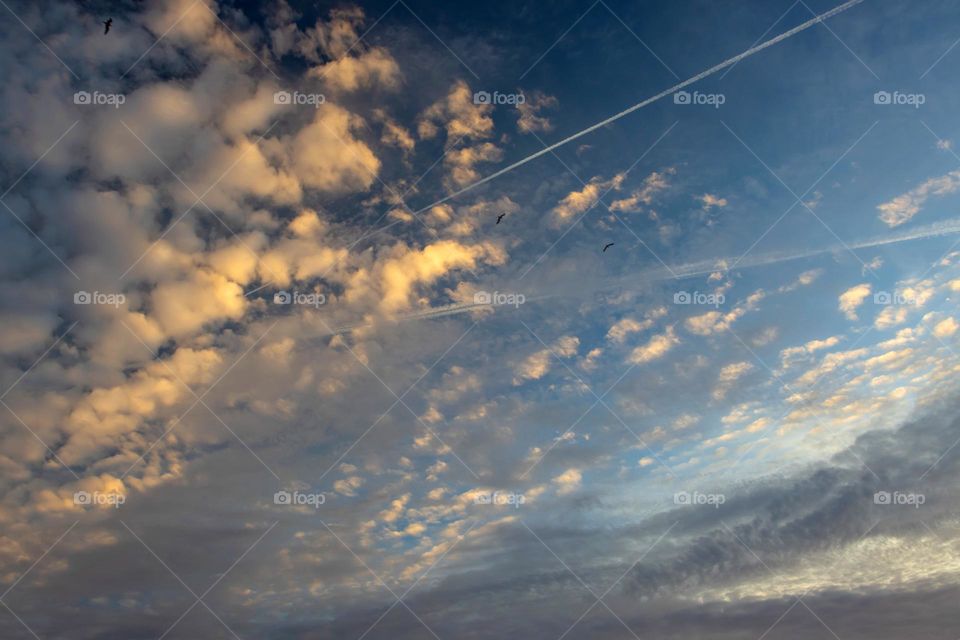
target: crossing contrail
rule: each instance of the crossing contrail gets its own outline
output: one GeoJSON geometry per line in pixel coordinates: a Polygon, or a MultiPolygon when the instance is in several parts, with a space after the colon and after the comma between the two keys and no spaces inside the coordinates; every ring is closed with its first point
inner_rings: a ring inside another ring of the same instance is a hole
{"type": "MultiPolygon", "coordinates": [[[[634,290],[640,287],[657,282],[697,277],[724,270],[725,266],[733,263],[737,257],[727,256],[694,261],[668,267],[654,267],[626,276],[604,279],[593,283],[585,282],[578,285],[575,291],[563,284],[554,291],[541,291],[535,296],[527,296],[526,303],[553,298],[589,297],[611,290],[634,290]]],[[[761,254],[743,259],[737,265],[737,271],[809,258],[827,254],[845,252],[849,249],[864,249],[917,240],[960,234],[960,218],[926,225],[888,235],[820,248],[761,254]]],[[[484,303],[456,303],[396,317],[393,322],[428,319],[489,309],[498,309],[495,305],[484,303]]],[[[333,334],[347,333],[358,328],[370,326],[369,323],[360,322],[335,328],[333,334]]],[[[508,284],[501,284],[501,290],[512,290],[508,284]]]]}
{"type": "Polygon", "coordinates": [[[438,200],[431,204],[416,211],[417,215],[471,190],[566,144],[613,122],[625,116],[688,86],[757,53],[834,16],[864,1],[865,0],[850,0],[795,27],[720,63],[700,73],[601,121],[544,148],[438,200]]]}

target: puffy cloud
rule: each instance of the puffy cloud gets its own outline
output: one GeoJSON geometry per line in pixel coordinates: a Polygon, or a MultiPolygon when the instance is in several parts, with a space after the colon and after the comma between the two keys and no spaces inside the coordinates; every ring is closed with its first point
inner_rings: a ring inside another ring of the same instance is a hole
{"type": "Polygon", "coordinates": [[[780,351],[781,366],[787,367],[794,363],[804,356],[811,355],[821,350],[831,348],[839,344],[841,338],[838,336],[831,336],[824,339],[818,339],[812,340],[798,347],[789,347],[780,351]]]}
{"type": "Polygon", "coordinates": [[[557,495],[564,496],[574,492],[581,487],[582,479],[582,475],[581,471],[575,468],[569,468],[561,474],[553,478],[552,482],[557,487],[556,491],[557,495]]]}
{"type": "Polygon", "coordinates": [[[373,183],[380,169],[381,162],[367,145],[354,137],[354,131],[363,126],[362,119],[338,106],[327,103],[318,108],[313,122],[298,131],[290,142],[290,168],[305,186],[327,192],[338,193],[367,190],[373,183]]]}
{"type": "Polygon", "coordinates": [[[313,26],[303,31],[299,30],[296,24],[299,14],[291,9],[290,5],[283,0],[271,12],[272,27],[270,34],[273,50],[278,56],[293,53],[313,62],[321,62],[324,57],[342,59],[360,42],[360,29],[365,20],[365,15],[361,7],[351,6],[336,8],[330,11],[328,20],[318,19],[313,26]]]}
{"type": "Polygon", "coordinates": [[[650,205],[656,195],[670,186],[668,177],[676,173],[676,169],[671,167],[659,172],[653,172],[645,178],[641,187],[635,190],[626,198],[613,201],[610,206],[610,210],[616,212],[632,212],[640,210],[640,205],[650,205]]]}
{"type": "Polygon", "coordinates": [[[712,208],[722,208],[727,206],[728,202],[726,199],[709,193],[696,197],[702,204],[704,210],[708,210],[712,208]]]}
{"type": "Polygon", "coordinates": [[[697,335],[710,335],[724,331],[730,328],[733,323],[745,314],[745,309],[738,308],[726,313],[716,311],[712,311],[686,319],[684,325],[688,331],[697,335]]]}
{"type": "Polygon", "coordinates": [[[321,78],[331,90],[346,92],[376,86],[394,90],[400,85],[401,75],[398,64],[388,52],[381,48],[374,48],[357,56],[346,56],[311,70],[307,77],[321,78]]]}
{"type": "Polygon", "coordinates": [[[173,406],[190,395],[189,387],[211,382],[222,364],[222,357],[217,351],[210,349],[197,350],[181,347],[165,362],[154,362],[134,374],[126,382],[114,386],[94,389],[71,411],[65,422],[67,440],[58,455],[69,464],[83,463],[106,448],[124,442],[126,435],[140,428],[144,420],[156,416],[160,409],[173,406]]]}
{"type": "Polygon", "coordinates": [[[749,372],[755,367],[749,362],[741,361],[724,366],[719,373],[716,386],[712,392],[713,399],[718,401],[724,399],[729,391],[740,378],[749,372]]]}
{"type": "Polygon", "coordinates": [[[364,479],[359,476],[350,476],[350,477],[339,479],[334,484],[334,489],[336,492],[349,497],[356,497],[356,490],[360,488],[364,483],[364,479]]]}
{"type": "Polygon", "coordinates": [[[871,294],[871,285],[866,283],[854,286],[842,293],[839,298],[839,308],[849,320],[857,320],[857,309],[871,294]]]}
{"type": "Polygon", "coordinates": [[[540,115],[540,111],[545,108],[555,108],[558,103],[556,98],[538,91],[533,93],[522,103],[517,105],[517,109],[520,114],[517,121],[517,128],[521,133],[548,132],[553,129],[553,125],[547,117],[540,115]]]}
{"type": "Polygon", "coordinates": [[[599,177],[595,177],[580,190],[571,192],[562,199],[551,211],[551,224],[559,226],[584,213],[596,205],[607,190],[620,188],[627,174],[618,174],[607,181],[599,177]]]}
{"type": "Polygon", "coordinates": [[[442,240],[428,245],[420,250],[403,251],[385,260],[379,268],[379,275],[381,295],[380,307],[386,312],[395,312],[410,306],[410,297],[417,286],[431,283],[455,269],[474,269],[482,259],[496,262],[502,259],[502,255],[490,244],[467,245],[451,240],[442,240]]]}
{"type": "Polygon", "coordinates": [[[628,316],[623,318],[610,327],[605,337],[616,344],[622,344],[630,334],[644,331],[652,327],[657,319],[664,317],[667,312],[666,307],[659,307],[645,313],[644,320],[640,321],[628,316]]]}
{"type": "Polygon", "coordinates": [[[398,147],[405,152],[412,152],[415,146],[415,141],[411,133],[404,127],[391,118],[384,109],[375,109],[373,112],[375,121],[382,123],[381,143],[390,146],[398,147]]]}
{"type": "Polygon", "coordinates": [[[486,104],[474,104],[473,94],[469,86],[459,79],[445,97],[440,99],[423,112],[418,122],[418,133],[421,138],[427,139],[436,137],[439,127],[445,128],[448,141],[452,142],[464,137],[479,139],[488,138],[493,134],[494,123],[490,115],[493,106],[486,104]]]}
{"type": "Polygon", "coordinates": [[[480,144],[461,148],[449,151],[443,160],[450,169],[450,177],[454,185],[463,186],[479,179],[479,174],[473,166],[481,162],[493,162],[502,159],[502,150],[491,143],[485,142],[480,144]]]}
{"type": "Polygon", "coordinates": [[[242,287],[218,273],[204,270],[197,270],[186,279],[160,284],[150,295],[151,315],[169,336],[180,337],[194,332],[211,323],[238,319],[242,317],[247,307],[247,301],[243,294],[242,287]]]}
{"type": "Polygon", "coordinates": [[[959,325],[953,317],[949,317],[940,321],[934,326],[933,334],[939,338],[944,338],[952,336],[957,330],[959,325]]]}
{"type": "Polygon", "coordinates": [[[679,340],[676,336],[672,327],[668,327],[664,333],[651,337],[647,343],[633,349],[628,357],[628,362],[635,364],[643,364],[661,358],[675,346],[679,344],[679,340]]]}
{"type": "Polygon", "coordinates": [[[552,344],[549,348],[541,349],[529,356],[514,369],[513,385],[519,385],[526,381],[542,379],[551,369],[554,357],[571,357],[577,354],[580,342],[576,336],[563,336],[552,344]]]}
{"type": "Polygon", "coordinates": [[[941,196],[951,194],[960,189],[960,170],[955,170],[942,176],[931,178],[909,191],[881,204],[877,208],[880,213],[878,218],[890,227],[896,227],[909,221],[919,212],[929,197],[934,196],[941,196]]]}

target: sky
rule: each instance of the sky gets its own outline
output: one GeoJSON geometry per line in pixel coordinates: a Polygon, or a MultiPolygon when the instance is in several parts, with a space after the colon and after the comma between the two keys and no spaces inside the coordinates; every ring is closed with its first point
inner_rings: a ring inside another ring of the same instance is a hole
{"type": "Polygon", "coordinates": [[[528,638],[535,639],[945,639],[960,636],[958,531],[960,218],[959,34],[951,1],[832,0],[465,3],[163,0],[147,3],[1,1],[0,199],[0,637],[43,640],[528,638]]]}

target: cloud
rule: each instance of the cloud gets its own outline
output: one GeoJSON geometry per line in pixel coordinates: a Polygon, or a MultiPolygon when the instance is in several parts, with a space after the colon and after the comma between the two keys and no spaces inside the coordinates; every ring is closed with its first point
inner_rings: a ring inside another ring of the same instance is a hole
{"type": "Polygon", "coordinates": [[[479,178],[479,173],[474,169],[475,165],[481,162],[492,162],[499,161],[502,157],[502,150],[491,143],[487,142],[476,145],[457,149],[449,151],[443,160],[450,169],[450,177],[454,185],[461,186],[468,184],[479,178]]]}
{"type": "Polygon", "coordinates": [[[938,322],[933,329],[933,334],[939,338],[944,338],[952,336],[957,330],[959,325],[953,317],[949,317],[938,322]]]}
{"type": "Polygon", "coordinates": [[[537,91],[531,94],[523,103],[517,105],[519,116],[517,122],[517,128],[521,133],[548,132],[553,129],[553,125],[547,117],[539,115],[541,110],[547,108],[556,108],[558,102],[556,98],[537,91]]]}
{"type": "Polygon", "coordinates": [[[839,298],[839,308],[849,320],[857,320],[857,309],[871,294],[871,285],[866,283],[854,286],[842,293],[839,298]]]}
{"type": "Polygon", "coordinates": [[[666,307],[657,307],[644,314],[644,319],[639,321],[631,317],[627,316],[618,321],[611,326],[606,335],[606,339],[616,344],[622,344],[630,334],[641,332],[646,330],[652,327],[657,319],[664,317],[667,312],[666,307]]]}
{"type": "Polygon", "coordinates": [[[152,316],[167,335],[177,338],[197,331],[208,324],[241,318],[246,310],[247,302],[240,285],[217,273],[201,270],[197,270],[186,279],[161,284],[153,292],[150,298],[152,309],[152,316]]]}
{"type": "Polygon", "coordinates": [[[334,104],[324,104],[317,109],[312,123],[300,130],[290,141],[290,168],[305,186],[325,192],[340,193],[366,190],[374,183],[381,167],[381,162],[367,145],[354,137],[354,132],[363,126],[363,119],[334,104]]]}
{"type": "Polygon", "coordinates": [[[729,202],[725,199],[709,193],[706,193],[696,198],[702,203],[702,206],[705,211],[714,208],[725,208],[729,202]]]}
{"type": "Polygon", "coordinates": [[[738,380],[754,368],[751,362],[741,361],[734,363],[728,364],[721,369],[717,379],[717,383],[712,392],[713,399],[718,401],[724,399],[727,394],[738,380]]]}
{"type": "Polygon", "coordinates": [[[448,94],[433,104],[422,113],[418,121],[418,133],[421,138],[428,139],[436,137],[440,127],[445,128],[448,141],[451,144],[465,136],[476,140],[490,137],[493,132],[494,124],[490,115],[493,107],[487,104],[474,104],[473,93],[465,82],[458,80],[451,88],[448,94]]]}
{"type": "Polygon", "coordinates": [[[780,351],[781,366],[785,368],[800,360],[805,356],[811,355],[821,350],[832,348],[840,342],[841,336],[831,336],[827,338],[811,340],[801,346],[786,348],[780,351]]]}
{"type": "Polygon", "coordinates": [[[319,67],[314,67],[307,76],[322,79],[327,87],[336,92],[348,92],[377,87],[394,90],[400,86],[401,76],[398,64],[386,50],[378,47],[369,50],[357,56],[346,56],[319,67]]]}
{"type": "Polygon", "coordinates": [[[634,212],[640,210],[640,205],[650,205],[657,194],[665,190],[670,186],[668,177],[676,173],[675,169],[671,167],[659,172],[653,172],[645,178],[641,187],[632,191],[629,197],[613,201],[610,206],[610,210],[616,212],[634,212]]]}
{"type": "Polygon", "coordinates": [[[326,57],[342,60],[358,44],[362,45],[359,31],[365,21],[364,11],[357,6],[336,8],[330,11],[328,20],[318,19],[313,26],[303,30],[298,29],[296,22],[300,17],[285,0],[278,1],[270,15],[272,28],[270,34],[273,50],[277,55],[296,54],[312,62],[319,63],[326,57]]]}
{"type": "Polygon", "coordinates": [[[643,364],[661,358],[680,342],[676,336],[672,327],[668,327],[664,333],[652,337],[645,345],[639,346],[632,350],[627,360],[632,364],[643,364]]]}
{"type": "Polygon", "coordinates": [[[461,269],[474,269],[482,259],[495,263],[502,261],[502,255],[491,245],[484,244],[472,245],[462,244],[452,240],[439,240],[419,250],[399,250],[397,254],[384,261],[379,269],[381,298],[380,307],[385,311],[392,313],[409,307],[411,303],[410,296],[418,286],[432,283],[452,270],[461,269]]]}
{"type": "Polygon", "coordinates": [[[571,192],[563,198],[551,211],[551,225],[559,226],[586,212],[597,204],[604,193],[612,189],[619,189],[626,177],[626,174],[618,174],[607,181],[599,177],[592,178],[589,183],[580,190],[571,192]]]}
{"type": "Polygon", "coordinates": [[[582,479],[582,474],[578,469],[572,468],[565,471],[557,477],[553,478],[552,482],[557,486],[557,495],[564,496],[574,492],[581,487],[582,479]]]}
{"type": "Polygon", "coordinates": [[[548,348],[539,350],[529,356],[514,369],[513,385],[517,386],[527,381],[541,379],[550,371],[555,357],[562,357],[566,358],[576,356],[581,341],[576,336],[568,335],[558,339],[548,348]]]}
{"type": "Polygon", "coordinates": [[[384,109],[375,109],[373,112],[375,120],[382,123],[382,131],[380,140],[382,144],[399,148],[407,153],[413,151],[415,146],[415,141],[412,134],[404,127],[391,118],[384,109]]]}
{"type": "Polygon", "coordinates": [[[929,197],[934,196],[941,196],[951,194],[960,189],[960,170],[956,170],[939,177],[931,178],[909,191],[877,206],[880,220],[892,228],[904,224],[918,214],[929,197]]]}

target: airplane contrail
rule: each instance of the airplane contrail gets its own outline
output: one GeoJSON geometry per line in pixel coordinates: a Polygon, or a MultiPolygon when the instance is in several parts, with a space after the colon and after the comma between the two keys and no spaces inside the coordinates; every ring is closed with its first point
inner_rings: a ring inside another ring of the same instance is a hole
{"type": "MultiPolygon", "coordinates": [[[[528,296],[526,302],[533,302],[551,298],[585,296],[616,288],[618,290],[629,289],[656,282],[692,278],[720,271],[737,259],[733,255],[701,260],[668,267],[653,267],[631,275],[603,280],[590,289],[588,282],[585,286],[578,286],[575,292],[565,285],[556,292],[544,292],[536,296],[528,296]]],[[[849,243],[832,245],[825,248],[802,249],[793,251],[761,254],[743,259],[737,265],[737,269],[748,269],[798,260],[833,253],[845,252],[848,248],[861,249],[877,247],[904,242],[960,234],[960,218],[917,227],[897,233],[860,240],[849,243]]],[[[456,303],[396,317],[393,322],[429,319],[500,307],[487,303],[456,303]]],[[[360,322],[335,328],[333,334],[346,333],[371,324],[360,322]]],[[[511,290],[509,285],[501,284],[501,290],[511,290]]]]}
{"type": "Polygon", "coordinates": [[[578,132],[573,134],[458,190],[415,212],[417,215],[471,190],[566,144],[613,122],[625,116],[688,86],[761,51],[834,16],[864,1],[865,0],[848,0],[848,1],[793,28],[722,62],[698,74],[578,132]]]}

